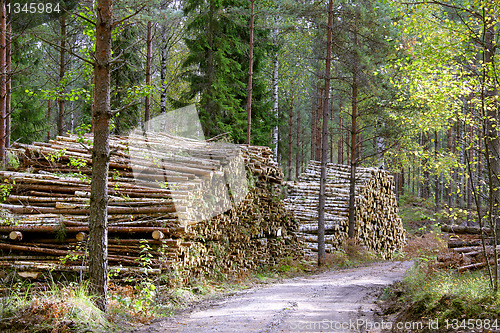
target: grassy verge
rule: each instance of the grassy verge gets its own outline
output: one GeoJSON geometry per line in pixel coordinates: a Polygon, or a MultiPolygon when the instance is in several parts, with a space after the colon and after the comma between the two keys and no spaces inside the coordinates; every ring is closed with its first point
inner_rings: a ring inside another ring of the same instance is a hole
{"type": "Polygon", "coordinates": [[[454,271],[444,270],[435,270],[430,262],[422,262],[416,264],[403,281],[399,283],[386,293],[387,298],[384,305],[386,314],[397,313],[394,321],[404,322],[436,320],[443,323],[447,320],[479,319],[498,320],[500,325],[500,299],[491,291],[488,278],[481,272],[458,273],[454,271]]]}
{"type": "Polygon", "coordinates": [[[403,281],[387,289],[381,300],[380,304],[390,322],[429,322],[438,320],[442,324],[439,330],[426,330],[422,332],[454,332],[458,331],[469,332],[461,327],[449,326],[447,330],[444,323],[464,323],[468,320],[477,320],[473,326],[478,329],[481,323],[497,321],[500,330],[500,296],[492,292],[486,272],[482,271],[459,273],[453,270],[436,268],[436,255],[447,249],[447,243],[444,236],[436,225],[436,219],[425,220],[425,216],[430,216],[431,212],[428,208],[426,202],[415,202],[409,201],[401,210],[410,237],[406,246],[400,254],[398,258],[415,261],[415,267],[409,271],[403,281]]]}

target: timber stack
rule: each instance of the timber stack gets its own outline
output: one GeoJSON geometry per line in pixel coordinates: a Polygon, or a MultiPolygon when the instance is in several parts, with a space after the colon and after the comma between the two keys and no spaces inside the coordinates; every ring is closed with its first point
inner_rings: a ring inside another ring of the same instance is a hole
{"type": "MultiPolygon", "coordinates": [[[[111,270],[117,272],[140,272],[159,273],[169,271],[179,272],[181,277],[217,272],[226,274],[234,270],[248,270],[264,264],[274,264],[282,258],[302,256],[301,245],[295,232],[298,226],[279,199],[282,173],[273,160],[271,150],[266,147],[219,144],[164,135],[159,138],[136,138],[133,145],[128,137],[112,137],[110,143],[111,152],[108,193],[109,197],[108,219],[108,257],[111,270]],[[152,145],[163,146],[169,139],[169,152],[151,150],[152,145]],[[150,149],[152,157],[137,153],[150,149]],[[241,178],[245,186],[231,186],[241,178]],[[238,158],[243,162],[238,168],[238,158]]],[[[47,143],[15,144],[9,153],[17,157],[17,164],[0,173],[1,182],[0,253],[0,265],[35,275],[45,270],[86,271],[88,262],[87,243],[89,231],[88,220],[90,196],[91,154],[92,136],[74,136],[60,137],[47,143]]]]}
{"type": "Polygon", "coordinates": [[[485,227],[448,225],[441,225],[441,231],[448,234],[448,249],[440,252],[437,257],[437,268],[457,269],[458,272],[462,272],[480,269],[487,267],[488,265],[493,266],[496,252],[497,258],[500,254],[500,246],[497,245],[495,251],[495,246],[490,228],[485,227]]]}
{"type": "MultiPolygon", "coordinates": [[[[398,215],[397,201],[394,194],[394,181],[392,176],[383,170],[372,168],[357,168],[355,192],[355,238],[369,250],[373,251],[385,259],[390,258],[395,251],[402,249],[405,243],[405,233],[401,219],[398,215]]],[[[286,208],[292,212],[299,223],[299,236],[306,244],[306,249],[310,255],[317,251],[318,211],[320,180],[321,171],[319,162],[311,161],[307,169],[299,177],[297,181],[287,182],[288,188],[288,195],[285,201],[286,208]]],[[[325,208],[325,247],[327,252],[341,249],[348,235],[349,190],[350,167],[346,165],[332,164],[328,163],[327,168],[326,199],[325,208]]]]}

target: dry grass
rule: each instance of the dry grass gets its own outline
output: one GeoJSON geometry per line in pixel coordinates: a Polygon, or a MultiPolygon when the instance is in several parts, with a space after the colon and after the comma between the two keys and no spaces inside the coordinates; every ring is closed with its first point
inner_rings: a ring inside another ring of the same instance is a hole
{"type": "Polygon", "coordinates": [[[354,267],[371,262],[376,261],[376,255],[369,251],[365,246],[361,245],[354,239],[345,240],[341,250],[335,251],[326,255],[327,266],[335,266],[343,268],[348,267],[354,267]]]}
{"type": "Polygon", "coordinates": [[[431,232],[425,234],[408,239],[407,243],[403,250],[406,259],[427,258],[435,257],[439,252],[446,250],[447,246],[446,241],[442,238],[441,234],[431,232]]]}

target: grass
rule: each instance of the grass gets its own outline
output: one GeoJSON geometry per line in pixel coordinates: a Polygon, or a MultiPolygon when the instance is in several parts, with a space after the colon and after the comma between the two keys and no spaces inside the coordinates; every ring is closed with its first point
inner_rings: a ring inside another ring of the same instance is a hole
{"type": "Polygon", "coordinates": [[[500,298],[491,290],[489,280],[485,272],[481,271],[459,273],[453,270],[436,268],[436,258],[439,253],[446,250],[447,243],[436,222],[442,217],[441,213],[435,214],[431,202],[409,196],[402,198],[400,211],[407,231],[410,236],[404,249],[396,255],[396,259],[414,260],[416,264],[407,274],[403,281],[387,289],[381,299],[387,315],[394,315],[393,321],[407,322],[433,320],[437,319],[441,322],[452,319],[500,319],[500,298]]]}
{"type": "Polygon", "coordinates": [[[326,266],[329,268],[352,268],[366,265],[368,263],[375,262],[380,260],[375,254],[369,251],[363,246],[359,244],[353,239],[347,239],[344,244],[341,250],[338,250],[331,253],[327,254],[326,259],[326,266]]]}
{"type": "Polygon", "coordinates": [[[0,329],[4,332],[81,332],[109,332],[113,327],[113,325],[100,310],[95,307],[87,291],[85,286],[70,285],[62,288],[56,285],[52,285],[50,290],[29,292],[30,284],[28,290],[22,293],[14,292],[8,297],[2,298],[0,314],[0,329]]]}
{"type": "Polygon", "coordinates": [[[419,262],[407,275],[399,286],[404,289],[399,301],[408,304],[406,311],[406,319],[416,319],[423,318],[444,320],[449,319],[498,319],[500,312],[500,298],[491,291],[488,278],[481,271],[462,273],[446,270],[436,270],[432,268],[432,264],[425,262],[419,262]]]}

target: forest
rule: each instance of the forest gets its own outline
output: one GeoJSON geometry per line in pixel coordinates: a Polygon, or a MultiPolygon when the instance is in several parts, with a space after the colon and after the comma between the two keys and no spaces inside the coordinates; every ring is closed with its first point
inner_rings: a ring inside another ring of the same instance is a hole
{"type": "MultiPolygon", "coordinates": [[[[312,163],[318,166],[318,264],[325,264],[325,193],[328,163],[344,165],[345,177],[349,180],[348,237],[354,238],[356,170],[382,170],[393,177],[395,195],[402,215],[417,206],[417,213],[408,220],[403,219],[407,231],[415,227],[414,220],[425,221],[417,226],[426,229],[439,222],[446,232],[454,232],[453,225],[480,234],[485,263],[465,262],[477,268],[487,267],[489,287],[496,293],[499,289],[497,243],[500,238],[498,207],[500,200],[500,139],[498,129],[499,42],[500,6],[497,0],[102,0],[41,0],[36,2],[0,0],[0,161],[6,171],[20,163],[13,150],[38,142],[55,142],[63,136],[93,134],[92,170],[88,172],[91,190],[89,213],[89,252],[106,253],[108,196],[109,160],[117,149],[110,146],[110,137],[123,138],[138,128],[145,129],[151,119],[190,105],[195,105],[206,138],[239,145],[263,146],[256,150],[265,157],[272,151],[273,160],[258,163],[275,163],[283,172],[283,181],[296,182],[312,163]]],[[[97,302],[98,308],[106,309],[107,276],[105,256],[91,256],[89,266],[92,292],[102,296],[97,302]]],[[[10,195],[1,187],[3,200],[10,195]]]]}
{"type": "MultiPolygon", "coordinates": [[[[320,160],[322,112],[324,103],[328,103],[328,162],[382,167],[395,175],[398,196],[409,192],[426,199],[433,198],[437,210],[443,207],[471,209],[475,205],[473,189],[486,196],[488,186],[489,156],[497,150],[487,145],[495,127],[491,102],[495,100],[496,7],[479,1],[406,3],[383,1],[334,2],[333,12],[330,68],[325,70],[328,4],[320,1],[257,1],[252,9],[246,1],[145,1],[141,3],[121,1],[114,3],[110,94],[111,112],[110,132],[114,135],[126,135],[135,127],[155,116],[189,104],[197,104],[206,138],[224,134],[230,142],[271,146],[288,179],[297,178],[309,160],[320,160]],[[324,91],[326,71],[331,82],[329,92],[324,91]]],[[[60,11],[39,17],[25,8],[7,15],[2,80],[5,148],[15,142],[28,143],[89,129],[94,91],[95,10],[91,2],[60,1],[60,11]]]]}

